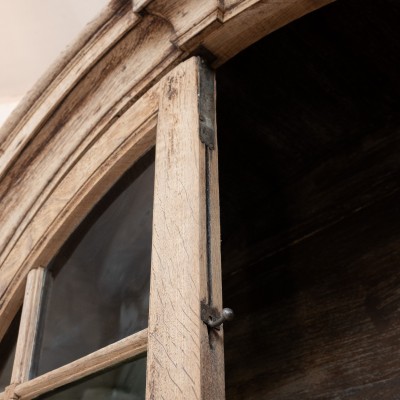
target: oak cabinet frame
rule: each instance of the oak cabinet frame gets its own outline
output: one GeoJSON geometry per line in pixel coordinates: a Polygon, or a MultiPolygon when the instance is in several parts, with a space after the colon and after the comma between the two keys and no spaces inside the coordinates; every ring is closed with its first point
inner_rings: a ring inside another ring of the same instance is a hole
{"type": "Polygon", "coordinates": [[[175,0],[172,5],[166,0],[138,1],[124,0],[110,0],[110,3],[48,71],[0,129],[0,212],[2,223],[0,234],[0,337],[1,339],[21,305],[27,274],[30,269],[46,265],[89,210],[127,168],[155,142],[145,131],[154,129],[158,100],[156,93],[161,79],[173,68],[197,51],[209,56],[213,67],[217,67],[251,44],[288,23],[333,1],[290,0],[283,2],[272,2],[260,0],[175,0]],[[153,109],[152,116],[146,120],[142,108],[153,109]]]}
{"type": "MultiPolygon", "coordinates": [[[[176,134],[186,141],[192,154],[180,156],[174,152],[176,143],[165,141],[156,148],[167,161],[169,156],[177,164],[174,170],[168,163],[156,175],[156,189],[165,196],[164,179],[172,179],[171,187],[177,196],[186,196],[181,183],[193,185],[199,197],[194,211],[201,226],[201,233],[193,223],[180,232],[174,227],[174,236],[158,228],[158,251],[171,236],[183,243],[182,232],[197,241],[176,258],[186,261],[186,268],[197,269],[194,292],[189,291],[182,278],[182,289],[188,291],[190,308],[199,301],[212,298],[215,306],[220,307],[221,295],[213,284],[211,297],[204,273],[206,269],[218,283],[220,279],[219,243],[215,240],[205,244],[204,228],[215,238],[219,237],[218,214],[210,215],[207,210],[218,210],[217,151],[203,149],[193,138],[198,138],[196,116],[178,118],[170,104],[183,106],[194,105],[193,91],[198,83],[197,65],[193,59],[185,61],[194,54],[205,53],[213,67],[217,67],[259,39],[290,22],[333,1],[289,0],[281,3],[258,0],[178,0],[171,3],[164,0],[133,1],[129,1],[113,1],[48,72],[0,130],[0,211],[2,218],[0,237],[0,340],[4,334],[26,295],[24,319],[30,323],[22,323],[13,382],[0,399],[17,395],[26,398],[39,391],[63,385],[72,376],[68,370],[71,364],[50,372],[48,387],[39,381],[40,377],[26,382],[32,347],[32,327],[36,324],[39,301],[38,293],[43,270],[83,218],[124,172],[155,145],[157,129],[168,132],[164,120],[178,121],[176,134]],[[204,189],[207,179],[211,189],[207,198],[204,189]],[[205,249],[209,261],[199,259],[205,249]],[[209,166],[201,171],[196,169],[200,164],[209,166]],[[175,87],[180,73],[182,86],[175,87]]],[[[223,390],[223,356],[204,324],[197,320],[193,326],[182,308],[177,315],[163,314],[173,326],[161,339],[167,341],[191,338],[194,331],[200,366],[192,367],[195,377],[194,396],[200,393],[205,398],[219,398],[223,390]],[[188,328],[187,338],[178,337],[188,328]]],[[[169,303],[152,302],[150,315],[159,315],[151,320],[148,332],[143,331],[77,361],[86,375],[96,371],[96,363],[102,364],[109,354],[117,360],[133,357],[143,352],[148,340],[149,349],[158,347],[155,325],[160,322],[162,306],[171,311],[182,305],[182,296],[169,298],[169,303]]],[[[183,264],[175,265],[164,259],[155,267],[160,275],[168,279],[163,263],[169,262],[178,282],[182,273],[188,273],[183,264]]],[[[173,377],[181,380],[185,391],[190,386],[186,371],[175,369],[173,377]]],[[[169,223],[185,216],[189,209],[171,212],[169,223]]],[[[187,361],[186,346],[179,343],[179,362],[187,361]]],[[[148,374],[159,374],[155,358],[148,374]]],[[[173,385],[171,377],[160,375],[160,380],[173,385]]],[[[170,349],[165,347],[162,361],[166,363],[170,349]]],[[[160,387],[156,385],[147,390],[156,394],[160,387]]],[[[179,388],[171,389],[172,397],[180,394],[179,388]]],[[[167,197],[162,199],[172,207],[173,200],[167,197]]]]}
{"type": "MultiPolygon", "coordinates": [[[[200,58],[191,58],[175,68],[121,118],[110,136],[118,145],[118,158],[114,158],[114,169],[129,156],[131,163],[156,145],[156,163],[154,195],[152,255],[149,324],[148,328],[68,364],[37,377],[29,380],[42,289],[44,284],[44,267],[31,269],[28,275],[11,384],[6,390],[5,398],[31,399],[55,389],[143,354],[147,351],[147,382],[146,399],[158,398],[183,399],[191,392],[195,398],[222,398],[224,390],[223,349],[223,330],[209,330],[201,319],[201,303],[213,298],[213,307],[222,307],[219,243],[219,224],[218,195],[217,180],[217,150],[208,148],[200,139],[199,88],[205,68],[200,58]],[[214,265],[214,271],[206,271],[212,261],[214,265]],[[121,140],[129,141],[129,145],[120,146],[121,140]],[[212,296],[209,283],[210,275],[212,280],[212,296]],[[212,385],[207,378],[212,376],[212,385]],[[207,205],[207,201],[212,201],[212,205],[207,205]],[[206,260],[211,254],[212,260],[206,260]],[[213,233],[207,231],[211,227],[213,233]]],[[[105,157],[101,147],[98,152],[87,152],[87,158],[105,157]]],[[[211,109],[209,118],[213,121],[215,132],[215,111],[211,109]]],[[[212,77],[209,83],[213,86],[213,72],[208,72],[212,77]]],[[[110,155],[115,157],[112,149],[108,148],[110,155]]]]}

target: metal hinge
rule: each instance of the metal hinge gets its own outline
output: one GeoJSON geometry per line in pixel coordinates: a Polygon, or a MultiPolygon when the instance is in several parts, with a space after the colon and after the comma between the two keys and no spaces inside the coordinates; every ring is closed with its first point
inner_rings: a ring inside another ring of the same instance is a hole
{"type": "Polygon", "coordinates": [[[216,125],[215,116],[215,82],[214,71],[209,68],[204,60],[200,58],[199,67],[199,93],[198,91],[199,119],[200,131],[199,133],[201,142],[205,144],[208,148],[213,149],[215,148],[215,129],[216,125]]]}
{"type": "Polygon", "coordinates": [[[205,303],[201,301],[201,318],[204,323],[210,328],[214,329],[219,330],[221,325],[226,321],[231,321],[234,317],[234,313],[232,309],[228,308],[224,308],[220,314],[216,307],[212,307],[205,303]]]}

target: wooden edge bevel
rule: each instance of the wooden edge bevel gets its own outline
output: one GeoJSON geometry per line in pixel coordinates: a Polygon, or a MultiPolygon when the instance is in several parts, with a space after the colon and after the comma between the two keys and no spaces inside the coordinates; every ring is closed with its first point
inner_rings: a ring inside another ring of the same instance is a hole
{"type": "Polygon", "coordinates": [[[31,270],[28,274],[26,285],[20,324],[12,374],[11,383],[16,384],[21,383],[28,380],[33,356],[37,327],[39,319],[41,302],[43,289],[45,278],[45,269],[40,267],[31,270]]]}
{"type": "Polygon", "coordinates": [[[274,1],[251,0],[241,2],[225,12],[223,18],[223,23],[202,40],[202,46],[206,48],[210,53],[214,55],[215,59],[211,64],[213,68],[217,68],[242,51],[264,37],[303,16],[335,1],[336,0],[322,0],[316,1],[302,0],[274,1]]]}
{"type": "Polygon", "coordinates": [[[64,366],[56,369],[24,383],[16,385],[14,391],[20,400],[28,400],[88,376],[95,373],[133,359],[142,355],[146,352],[148,340],[148,330],[145,329],[141,331],[92,353],[64,366]]]}
{"type": "Polygon", "coordinates": [[[133,1],[132,8],[133,12],[138,13],[142,11],[152,0],[131,0],[133,1]]]}
{"type": "MultiPolygon", "coordinates": [[[[76,57],[75,63],[81,63],[78,57],[80,53],[84,54],[91,50],[91,38],[105,25],[122,10],[127,8],[127,0],[112,0],[102,13],[92,21],[77,39],[56,61],[17,107],[0,129],[0,140],[1,148],[0,153],[5,153],[8,147],[7,143],[15,136],[13,132],[17,126],[22,127],[32,113],[36,111],[40,98],[54,96],[48,89],[54,88],[53,81],[57,80],[66,89],[55,96],[53,107],[61,102],[73,85],[87,72],[89,67],[95,64],[104,53],[108,49],[125,33],[136,25],[140,18],[125,26],[123,31],[119,32],[114,39],[98,52],[97,58],[91,59],[87,67],[79,66],[80,76],[68,83],[64,82],[70,69],[69,63],[76,57]]],[[[233,20],[240,15],[243,24],[251,26],[251,21],[246,20],[246,11],[262,1],[258,0],[245,0],[236,4],[225,11],[222,1],[215,2],[215,10],[205,18],[198,21],[184,32],[178,32],[176,38],[172,39],[180,49],[192,51],[196,46],[204,45],[206,34],[218,31],[221,26],[233,20]]],[[[291,3],[304,4],[304,9],[299,10],[299,15],[288,15],[287,19],[283,17],[280,27],[303,15],[327,4],[335,0],[320,0],[320,2],[311,2],[307,0],[292,1],[287,3],[290,9],[291,3]]],[[[249,45],[250,41],[238,36],[237,40],[238,46],[231,54],[224,54],[222,58],[215,61],[215,65],[220,65],[249,45]]],[[[136,16],[148,6],[157,1],[141,0],[129,0],[132,14],[136,16]]],[[[212,47],[218,47],[218,42],[225,32],[220,35],[211,35],[212,47]]],[[[37,126],[43,125],[43,121],[39,120],[35,122],[37,126]]],[[[227,26],[227,30],[234,28],[235,24],[227,26]]],[[[254,36],[254,30],[247,33],[254,36]]],[[[6,171],[8,167],[2,167],[2,170],[6,171]]],[[[116,19],[115,24],[121,23],[116,19]]],[[[181,18],[185,18],[183,11],[181,18]]],[[[243,36],[244,32],[238,32],[243,36]]],[[[184,4],[185,0],[179,2],[184,4]]],[[[191,54],[187,53],[186,58],[191,54]]],[[[44,113],[43,118],[48,114],[44,113]]],[[[163,0],[156,3],[162,3],[163,0]]],[[[254,41],[259,38],[255,37],[254,41]]],[[[159,78],[163,77],[162,73],[159,78]]],[[[278,3],[276,7],[280,7],[278,3]]]]}
{"type": "Polygon", "coordinates": [[[216,9],[211,13],[201,20],[194,26],[187,31],[178,35],[176,39],[172,42],[179,48],[188,53],[192,52],[198,47],[204,37],[205,38],[210,33],[221,26],[223,22],[223,13],[220,9],[216,9]]]}
{"type": "Polygon", "coordinates": [[[146,399],[203,399],[202,376],[205,366],[201,354],[203,346],[209,346],[207,328],[201,319],[200,307],[201,301],[207,298],[206,229],[206,168],[205,145],[200,142],[199,127],[198,90],[199,78],[198,74],[199,58],[191,58],[180,65],[164,78],[160,98],[157,130],[153,225],[152,262],[150,297],[149,328],[149,338],[146,399]]]}

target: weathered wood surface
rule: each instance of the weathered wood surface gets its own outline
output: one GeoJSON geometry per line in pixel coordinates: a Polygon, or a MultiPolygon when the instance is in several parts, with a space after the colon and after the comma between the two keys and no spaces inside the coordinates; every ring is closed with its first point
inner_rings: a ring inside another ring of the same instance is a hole
{"type": "MultiPolygon", "coordinates": [[[[140,14],[133,13],[131,1],[113,2],[100,18],[91,25],[86,32],[36,87],[30,96],[9,119],[0,132],[2,155],[0,161],[0,214],[2,218],[2,229],[0,233],[0,271],[2,278],[0,285],[0,338],[21,303],[23,282],[39,252],[47,263],[60,243],[50,246],[48,240],[55,232],[51,230],[45,233],[32,227],[40,214],[42,227],[49,227],[52,223],[41,211],[55,202],[55,209],[79,207],[79,201],[62,200],[53,194],[79,164],[81,173],[89,172],[80,160],[91,157],[85,153],[103,137],[143,94],[173,67],[201,45],[217,56],[216,64],[222,63],[259,37],[264,25],[270,18],[269,13],[261,13],[262,17],[253,21],[253,2],[244,2],[229,8],[224,30],[213,33],[224,21],[224,7],[220,1],[210,0],[200,2],[192,0],[179,0],[172,2],[161,0],[151,1],[140,14]],[[236,45],[219,56],[218,49],[226,46],[226,33],[236,45]],[[255,29],[242,29],[253,24],[255,29]],[[28,256],[35,249],[35,256],[28,256]],[[25,254],[20,256],[21,248],[25,254]]],[[[285,3],[285,9],[277,2],[271,3],[268,10],[272,12],[275,6],[282,15],[269,31],[326,4],[328,0],[311,3],[307,0],[292,0],[285,3]]],[[[86,203],[75,215],[73,223],[60,224],[58,232],[62,241],[98,198],[85,196],[86,203]]],[[[108,145],[103,149],[108,154],[108,145]]]]}
{"type": "MultiPolygon", "coordinates": [[[[112,129],[138,99],[180,61],[190,56],[190,52],[200,46],[217,55],[216,65],[223,62],[245,47],[263,32],[261,28],[270,18],[269,13],[261,13],[262,17],[254,21],[253,2],[238,3],[227,11],[226,29],[214,34],[225,17],[223,3],[215,0],[196,1],[192,0],[177,0],[173,2],[156,0],[149,3],[140,15],[133,12],[131,0],[114,2],[47,74],[2,128],[0,134],[1,157],[0,162],[0,211],[2,228],[0,232],[0,338],[21,303],[25,276],[39,258],[47,263],[59,245],[88,211],[101,193],[107,189],[105,182],[93,177],[91,181],[96,188],[86,185],[86,193],[96,192],[96,196],[88,195],[75,198],[78,182],[71,183],[70,173],[75,174],[77,170],[87,173],[82,160],[91,158],[90,149],[106,137],[105,132],[118,132],[112,129]],[[225,46],[226,32],[236,47],[223,52],[219,61],[219,49],[225,46]],[[54,220],[44,212],[49,209],[54,210],[60,222],[57,229],[49,228],[54,220]],[[69,192],[62,192],[63,200],[55,195],[59,186],[72,185],[69,192]],[[60,219],[62,209],[70,216],[60,219]],[[253,24],[255,29],[242,29],[253,24]]],[[[274,4],[282,15],[269,31],[328,3],[330,1],[289,0],[283,9],[279,2],[272,2],[268,11],[273,11],[274,4]]],[[[103,164],[102,172],[110,181],[117,178],[118,173],[107,173],[107,164],[103,164]]],[[[108,145],[102,147],[109,156],[108,145]]],[[[118,147],[123,144],[109,140],[118,147]]]]}
{"type": "Polygon", "coordinates": [[[71,363],[40,376],[24,383],[20,384],[15,387],[15,393],[19,398],[26,399],[30,399],[85,377],[143,354],[147,351],[148,333],[146,329],[103,348],[71,363]]]}
{"type": "Polygon", "coordinates": [[[11,384],[5,389],[4,396],[4,400],[18,400],[16,395],[15,394],[15,388],[16,384],[11,384]]]}
{"type": "Polygon", "coordinates": [[[102,57],[118,40],[138,22],[139,18],[129,12],[128,4],[121,6],[121,2],[111,1],[108,6],[85,30],[79,37],[60,57],[35,86],[25,99],[17,108],[14,114],[15,116],[8,119],[0,131],[1,154],[0,163],[1,178],[7,171],[7,165],[12,164],[30,139],[32,133],[42,122],[48,118],[58,105],[59,99],[64,98],[77,83],[102,57]]]}
{"type": "Polygon", "coordinates": [[[132,8],[135,13],[138,13],[142,11],[152,0],[131,0],[133,1],[132,8]]]}
{"type": "Polygon", "coordinates": [[[40,308],[43,288],[45,277],[45,268],[36,268],[31,270],[28,275],[27,280],[18,336],[11,381],[12,384],[20,383],[29,379],[30,372],[33,356],[36,337],[37,327],[40,314],[40,308]]]}
{"type": "MultiPolygon", "coordinates": [[[[160,100],[157,131],[155,185],[153,224],[153,243],[149,321],[149,338],[146,399],[224,398],[223,369],[220,364],[215,369],[213,397],[208,395],[209,389],[202,386],[202,378],[213,362],[224,362],[217,356],[212,360],[208,352],[216,352],[221,356],[222,346],[222,334],[217,334],[214,343],[216,350],[209,350],[210,346],[207,326],[202,322],[200,312],[200,302],[208,300],[207,273],[206,155],[204,144],[200,142],[198,101],[199,63],[198,59],[192,58],[177,68],[164,79],[160,100]]],[[[217,299],[221,296],[219,276],[213,276],[217,299]]],[[[214,247],[214,259],[218,259],[219,251],[214,247]]],[[[217,165],[213,163],[213,176],[217,165]]],[[[216,236],[217,248],[220,239],[216,236]]]]}
{"type": "MultiPolygon", "coordinates": [[[[59,181],[47,186],[35,204],[35,208],[30,210],[31,220],[26,221],[26,227],[7,256],[3,258],[3,265],[1,271],[2,280],[0,285],[3,293],[0,304],[0,315],[4,316],[2,322],[10,319],[13,315],[12,310],[19,308],[24,282],[24,271],[35,265],[46,266],[62,244],[91,208],[112,185],[129,167],[135,161],[148,151],[155,144],[155,130],[158,102],[158,90],[156,85],[120,118],[96,141],[85,140],[77,150],[75,165],[71,167],[66,175],[61,177],[59,181]],[[7,303],[10,308],[6,308],[7,303]]],[[[8,325],[4,322],[0,326],[0,333],[3,334],[8,325]]],[[[31,203],[32,199],[27,194],[25,198],[27,203],[31,203]]],[[[51,152],[47,157],[52,158],[51,152]]]]}
{"type": "Polygon", "coordinates": [[[223,23],[202,40],[202,46],[214,55],[213,67],[218,67],[247,47],[256,42],[265,36],[287,24],[289,20],[293,21],[316,9],[332,2],[332,0],[324,0],[320,2],[308,1],[255,1],[249,0],[236,3],[226,10],[223,17],[223,23]]]}
{"type": "Polygon", "coordinates": [[[236,311],[236,319],[225,327],[226,382],[228,399],[327,400],[396,400],[400,387],[400,315],[400,212],[399,208],[400,146],[400,116],[398,104],[400,93],[398,44],[400,6],[389,1],[366,4],[351,0],[336,3],[298,21],[257,43],[217,71],[222,243],[224,302],[236,311]]]}

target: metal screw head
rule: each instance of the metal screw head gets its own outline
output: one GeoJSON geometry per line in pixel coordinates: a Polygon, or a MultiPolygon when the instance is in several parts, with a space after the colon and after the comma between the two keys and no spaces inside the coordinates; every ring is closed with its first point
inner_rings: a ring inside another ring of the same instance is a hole
{"type": "Polygon", "coordinates": [[[234,319],[234,313],[232,309],[228,308],[224,308],[222,311],[222,314],[223,320],[228,321],[230,321],[234,319]]]}

